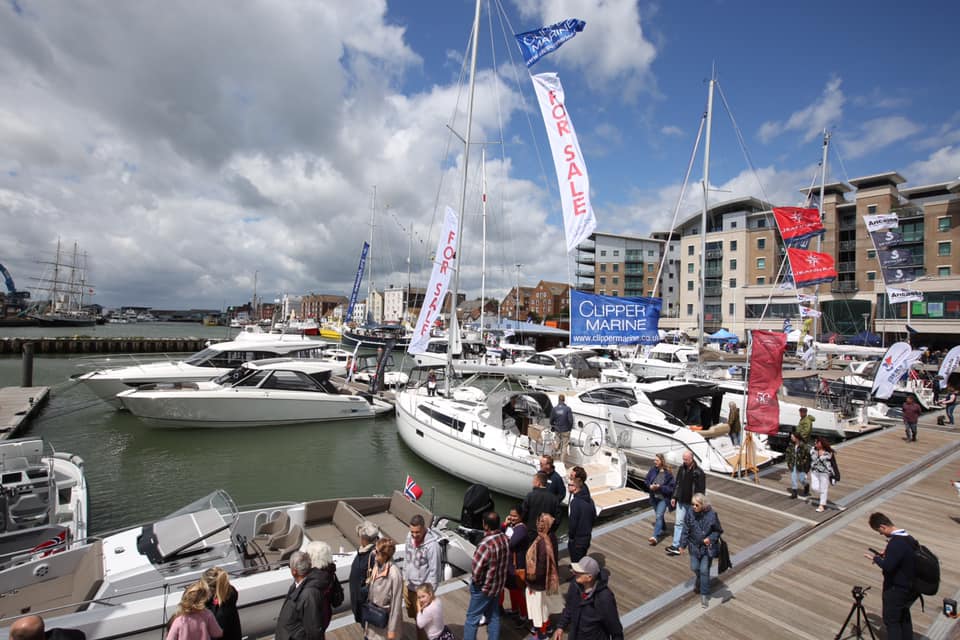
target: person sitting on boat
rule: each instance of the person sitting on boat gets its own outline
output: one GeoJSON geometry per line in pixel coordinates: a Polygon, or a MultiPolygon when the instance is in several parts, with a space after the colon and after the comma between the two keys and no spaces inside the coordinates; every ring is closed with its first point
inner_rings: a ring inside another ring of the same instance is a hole
{"type": "Polygon", "coordinates": [[[503,408],[503,423],[505,427],[511,426],[507,419],[512,420],[513,424],[517,429],[520,435],[524,436],[528,435],[529,418],[525,414],[522,407],[520,396],[514,396],[503,408]]]}
{"type": "Polygon", "coordinates": [[[86,640],[85,632],[75,629],[53,628],[46,632],[44,620],[38,615],[28,615],[17,619],[11,626],[9,630],[9,639],[14,640],[86,640]]]}
{"type": "Polygon", "coordinates": [[[702,405],[698,402],[692,399],[688,399],[685,412],[686,414],[685,423],[688,425],[693,425],[702,426],[701,421],[702,405]]]}

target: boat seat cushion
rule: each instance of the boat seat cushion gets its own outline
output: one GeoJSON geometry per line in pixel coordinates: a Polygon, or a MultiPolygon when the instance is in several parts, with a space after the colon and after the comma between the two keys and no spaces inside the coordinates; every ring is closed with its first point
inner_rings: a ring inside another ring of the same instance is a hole
{"type": "Polygon", "coordinates": [[[707,429],[699,431],[700,435],[707,439],[730,434],[729,433],[729,424],[725,423],[719,423],[707,429]]]}
{"type": "Polygon", "coordinates": [[[279,534],[274,534],[267,539],[266,546],[268,549],[273,551],[284,550],[292,546],[299,548],[303,541],[303,529],[298,525],[294,524],[289,531],[279,534]]]}
{"type": "Polygon", "coordinates": [[[333,524],[345,538],[349,541],[351,549],[357,549],[360,545],[360,541],[357,529],[364,519],[355,509],[346,502],[339,501],[333,515],[333,524]]]}
{"type": "Polygon", "coordinates": [[[285,511],[280,511],[270,520],[260,525],[257,529],[254,539],[258,541],[265,540],[274,535],[286,533],[289,529],[290,521],[289,514],[285,511]]]}

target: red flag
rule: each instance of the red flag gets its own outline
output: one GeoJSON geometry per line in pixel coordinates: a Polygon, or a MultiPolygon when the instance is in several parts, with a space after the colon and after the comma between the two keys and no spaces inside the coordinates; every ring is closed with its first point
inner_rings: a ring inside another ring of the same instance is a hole
{"type": "Polygon", "coordinates": [[[418,501],[423,494],[423,491],[412,478],[411,476],[407,475],[406,478],[405,487],[403,493],[406,497],[412,501],[418,501]]]}
{"type": "Polygon", "coordinates": [[[818,209],[791,207],[773,207],[773,214],[782,238],[787,245],[803,240],[824,232],[818,209]]]}
{"type": "Polygon", "coordinates": [[[834,265],[834,258],[828,254],[788,247],[787,253],[795,284],[797,288],[816,284],[835,281],[837,274],[834,265]]]}
{"type": "Polygon", "coordinates": [[[782,382],[782,366],[783,356],[786,349],[786,335],[780,332],[753,330],[747,398],[746,423],[746,430],[773,436],[779,431],[779,407],[777,394],[782,382]]]}

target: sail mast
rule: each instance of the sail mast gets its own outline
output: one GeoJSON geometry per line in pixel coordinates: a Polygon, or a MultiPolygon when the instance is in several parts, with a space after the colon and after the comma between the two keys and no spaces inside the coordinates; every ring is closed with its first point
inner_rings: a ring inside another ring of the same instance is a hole
{"type": "MultiPolygon", "coordinates": [[[[824,204],[825,184],[827,172],[828,153],[831,134],[825,130],[823,138],[821,166],[821,176],[818,207],[821,226],[824,222],[824,204]]],[[[818,333],[819,318],[814,315],[813,322],[813,327],[814,349],[816,347],[819,331],[818,333]]],[[[815,290],[816,304],[819,309],[819,290],[820,286],[818,283],[815,290]]],[[[821,253],[822,237],[822,232],[817,239],[817,251],[821,253]]],[[[816,361],[816,354],[814,354],[814,364],[816,361]]]]}
{"type": "Polygon", "coordinates": [[[481,278],[481,296],[479,340],[483,343],[484,333],[485,290],[486,238],[486,213],[487,195],[485,165],[485,147],[481,148],[481,185],[482,193],[481,197],[482,211],[482,255],[481,278]]]}
{"type": "MultiPolygon", "coordinates": [[[[703,169],[703,206],[701,220],[700,275],[700,291],[699,302],[700,310],[698,324],[698,349],[703,349],[704,345],[705,323],[706,251],[706,240],[709,199],[709,172],[714,89],[716,80],[714,72],[709,83],[703,169]]],[[[698,368],[703,360],[698,357],[698,368]]]]}
{"type": "MultiPolygon", "coordinates": [[[[460,231],[457,235],[455,256],[456,264],[453,275],[453,284],[450,303],[450,315],[451,323],[457,322],[456,313],[460,275],[460,260],[462,253],[462,242],[466,202],[466,195],[468,179],[469,154],[474,101],[475,78],[480,18],[481,0],[477,0],[475,6],[475,13],[471,39],[471,61],[469,81],[468,99],[464,145],[463,174],[459,216],[460,216],[460,231]]],[[[447,348],[447,373],[446,378],[448,387],[452,371],[452,350],[447,348]]]]}
{"type": "Polygon", "coordinates": [[[372,293],[374,285],[374,277],[372,258],[372,252],[375,222],[376,200],[376,184],[372,189],[372,199],[370,225],[370,237],[367,261],[369,264],[369,269],[368,284],[366,312],[367,318],[373,319],[373,306],[372,293]]]}

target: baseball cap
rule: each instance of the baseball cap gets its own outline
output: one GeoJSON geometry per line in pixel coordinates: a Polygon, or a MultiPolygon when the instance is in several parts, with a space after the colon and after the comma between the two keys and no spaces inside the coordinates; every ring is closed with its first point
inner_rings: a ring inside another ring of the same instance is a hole
{"type": "Polygon", "coordinates": [[[571,569],[574,573],[583,574],[587,574],[593,577],[597,577],[599,573],[600,569],[599,565],[596,560],[588,556],[584,556],[580,561],[571,564],[571,569]]]}

